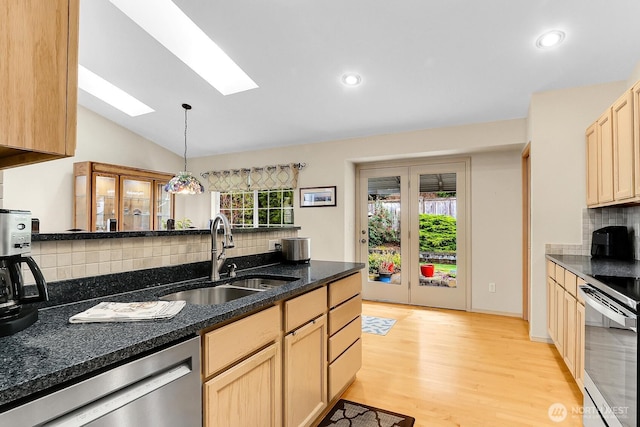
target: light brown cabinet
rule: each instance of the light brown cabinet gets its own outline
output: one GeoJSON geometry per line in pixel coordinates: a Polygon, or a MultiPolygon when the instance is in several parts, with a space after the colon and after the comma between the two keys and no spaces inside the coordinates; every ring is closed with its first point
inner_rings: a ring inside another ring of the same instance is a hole
{"type": "Polygon", "coordinates": [[[356,273],[220,327],[202,332],[203,423],[204,427],[235,426],[309,426],[317,423],[330,402],[337,399],[353,380],[362,363],[361,316],[361,274],[356,273]]]}
{"type": "Polygon", "coordinates": [[[204,384],[203,393],[203,401],[205,408],[205,426],[227,427],[244,426],[262,426],[281,427],[279,394],[281,389],[281,371],[280,344],[276,343],[271,345],[214,378],[204,384]]]}
{"type": "Polygon", "coordinates": [[[280,427],[282,423],[282,383],[281,334],[281,313],[280,306],[274,306],[204,334],[202,339],[203,345],[203,423],[205,427],[242,426],[259,426],[280,427]]]}
{"type": "Polygon", "coordinates": [[[612,122],[613,158],[613,168],[614,200],[619,201],[623,201],[635,197],[634,164],[633,100],[631,91],[628,91],[616,101],[611,108],[612,122]]]}
{"type": "Polygon", "coordinates": [[[353,380],[362,363],[361,327],[356,328],[355,325],[361,326],[362,299],[361,294],[361,272],[329,284],[329,370],[328,374],[329,386],[329,401],[337,398],[353,380]]]}
{"type": "MultiPolygon", "coordinates": [[[[554,275],[550,273],[548,268],[547,273],[547,330],[551,338],[554,343],[556,342],[557,326],[557,319],[556,296],[556,284],[554,279],[554,275]]],[[[555,265],[551,261],[547,261],[547,265],[551,264],[553,268],[555,265]]]]}
{"type": "Polygon", "coordinates": [[[284,353],[285,357],[284,382],[285,397],[284,402],[285,426],[310,426],[315,419],[324,411],[328,404],[327,395],[327,315],[323,314],[300,328],[286,335],[284,339],[284,353]]]}
{"type": "Polygon", "coordinates": [[[172,174],[94,162],[80,162],[74,164],[74,202],[73,225],[75,229],[91,231],[103,231],[108,230],[110,220],[116,220],[117,231],[141,231],[166,229],[166,219],[174,217],[175,205],[175,196],[164,191],[163,187],[172,178],[172,174]]]}
{"type": "Polygon", "coordinates": [[[284,410],[285,426],[309,426],[324,410],[328,404],[327,393],[327,287],[322,287],[285,302],[285,326],[284,351],[285,366],[284,373],[284,410]]]}
{"type": "Polygon", "coordinates": [[[576,349],[575,372],[575,378],[578,385],[581,390],[584,394],[584,363],[585,341],[585,310],[584,301],[579,298],[576,307],[576,349]]]}
{"type": "Polygon", "coordinates": [[[613,144],[611,110],[609,109],[596,121],[596,129],[598,145],[598,199],[600,204],[611,202],[614,200],[613,189],[613,144]]]}
{"type": "Polygon", "coordinates": [[[74,155],[76,142],[79,0],[5,0],[0,11],[0,50],[3,54],[3,65],[0,69],[0,168],[40,162],[74,155]]]}
{"type": "Polygon", "coordinates": [[[597,205],[599,201],[599,184],[598,177],[599,173],[598,158],[598,142],[596,125],[595,123],[589,127],[586,132],[586,143],[587,147],[586,158],[587,180],[587,205],[592,206],[597,205]]]}
{"type": "Polygon", "coordinates": [[[547,329],[558,351],[579,387],[583,391],[584,359],[584,336],[585,332],[584,311],[584,302],[579,295],[579,284],[584,282],[574,274],[551,261],[547,259],[547,329]]]}
{"type": "Polygon", "coordinates": [[[619,204],[640,204],[640,81],[634,87],[624,92],[597,120],[594,124],[588,127],[585,134],[586,144],[587,193],[586,198],[588,207],[595,207],[619,204]]]}
{"type": "Polygon", "coordinates": [[[631,88],[633,111],[633,123],[634,157],[634,173],[635,193],[636,197],[640,197],[640,81],[631,88]]]}

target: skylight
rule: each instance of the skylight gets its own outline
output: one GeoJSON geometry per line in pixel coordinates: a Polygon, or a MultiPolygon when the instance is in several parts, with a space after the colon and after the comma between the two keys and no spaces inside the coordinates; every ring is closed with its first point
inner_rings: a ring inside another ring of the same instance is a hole
{"type": "Polygon", "coordinates": [[[223,95],[228,95],[256,88],[257,84],[177,6],[171,0],[109,0],[113,4],[166,48],[203,78],[223,95]]]}
{"type": "Polygon", "coordinates": [[[79,64],[78,69],[78,87],[123,112],[133,117],[156,111],[151,108],[126,92],[79,64]]]}

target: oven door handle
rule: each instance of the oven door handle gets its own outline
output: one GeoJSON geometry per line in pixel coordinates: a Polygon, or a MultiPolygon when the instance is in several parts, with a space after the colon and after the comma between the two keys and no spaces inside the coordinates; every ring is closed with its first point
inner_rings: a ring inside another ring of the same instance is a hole
{"type": "MultiPolygon", "coordinates": [[[[613,310],[591,296],[591,292],[595,292],[592,288],[582,285],[580,285],[579,290],[585,302],[601,314],[623,326],[636,332],[637,324],[636,316],[630,317],[620,308],[620,313],[613,310]]],[[[599,293],[598,296],[614,307],[619,306],[614,301],[599,293]]]]}

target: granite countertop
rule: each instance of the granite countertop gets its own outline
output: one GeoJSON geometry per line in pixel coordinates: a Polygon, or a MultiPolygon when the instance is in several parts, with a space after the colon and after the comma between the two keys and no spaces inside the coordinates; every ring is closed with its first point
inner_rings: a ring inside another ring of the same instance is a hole
{"type": "MultiPolygon", "coordinates": [[[[117,238],[145,237],[168,236],[191,235],[197,235],[210,234],[210,229],[199,229],[192,228],[188,229],[164,230],[130,231],[99,232],[79,231],[66,231],[54,233],[32,233],[32,241],[55,241],[78,240],[106,239],[117,238]]],[[[233,228],[231,233],[236,234],[258,233],[278,231],[295,230],[301,230],[299,226],[280,226],[276,227],[240,228],[233,228]]],[[[222,233],[222,229],[218,229],[218,233],[222,233]]]]}
{"type": "Polygon", "coordinates": [[[587,281],[595,276],[626,277],[631,277],[640,278],[640,261],[636,260],[622,261],[624,260],[599,259],[595,259],[588,256],[566,255],[546,255],[546,257],[572,272],[583,279],[587,281]]]}
{"type": "Polygon", "coordinates": [[[298,279],[285,285],[212,307],[188,304],[174,319],[151,322],[68,324],[68,318],[103,301],[117,301],[124,302],[154,300],[161,296],[181,290],[200,287],[207,278],[203,278],[169,284],[78,302],[43,309],[39,310],[39,320],[27,329],[10,336],[0,338],[0,412],[17,404],[32,395],[122,362],[129,358],[142,354],[197,334],[201,330],[313,289],[363,269],[365,264],[322,261],[313,261],[308,264],[278,264],[238,272],[238,277],[263,274],[294,277],[298,279]]]}

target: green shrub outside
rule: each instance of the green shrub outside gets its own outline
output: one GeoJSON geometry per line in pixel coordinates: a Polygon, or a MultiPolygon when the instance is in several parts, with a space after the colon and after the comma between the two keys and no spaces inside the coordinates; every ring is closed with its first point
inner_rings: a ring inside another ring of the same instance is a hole
{"type": "Polygon", "coordinates": [[[431,214],[420,214],[419,220],[420,246],[420,250],[424,252],[456,252],[456,218],[445,215],[431,214]]]}
{"type": "Polygon", "coordinates": [[[391,213],[380,200],[374,203],[374,208],[371,217],[369,218],[368,225],[369,247],[372,248],[388,243],[399,243],[399,235],[398,231],[393,229],[393,221],[391,213]]]}

